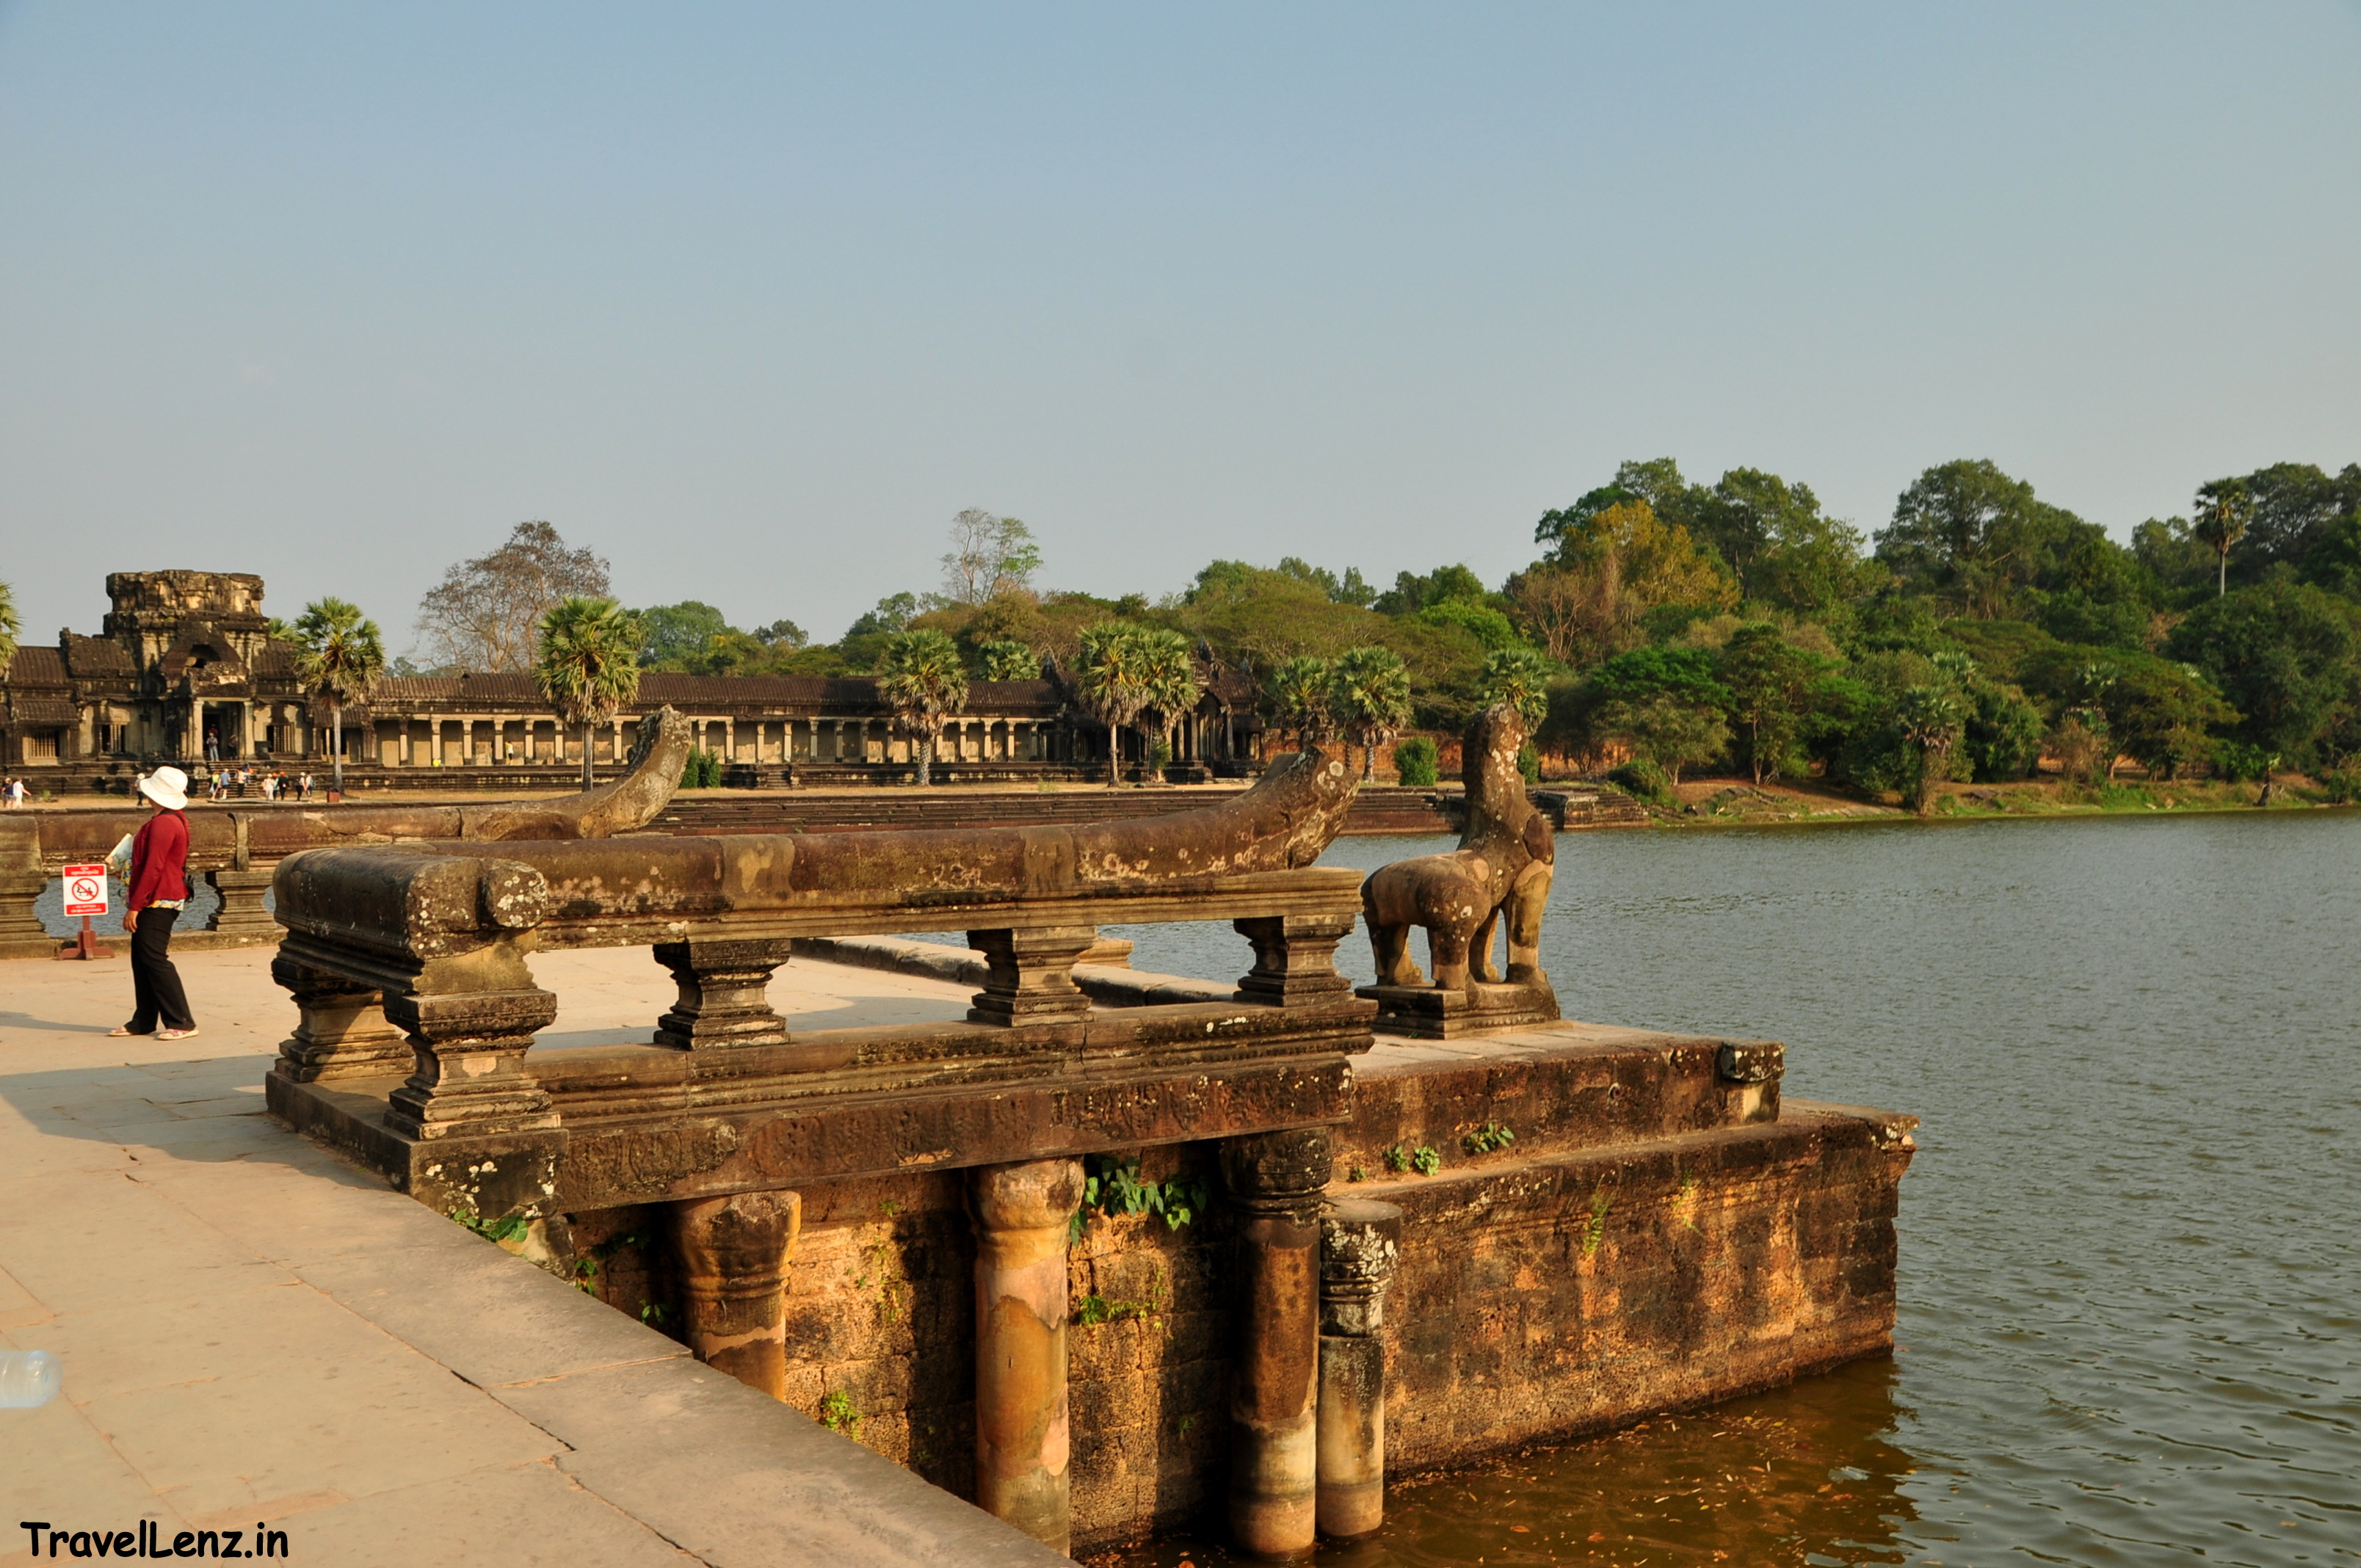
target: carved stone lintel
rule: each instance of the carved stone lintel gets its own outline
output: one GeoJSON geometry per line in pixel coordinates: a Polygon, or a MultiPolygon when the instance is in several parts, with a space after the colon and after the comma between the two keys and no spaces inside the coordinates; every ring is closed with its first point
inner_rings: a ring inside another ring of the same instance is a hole
{"type": "Polygon", "coordinates": [[[298,1082],[348,1077],[386,1075],[414,1065],[413,1048],[405,1035],[387,1022],[377,989],[306,966],[281,954],[272,960],[273,981],[291,992],[300,1013],[295,1032],[282,1044],[273,1071],[298,1082]]]}
{"type": "Polygon", "coordinates": [[[774,971],[789,959],[789,939],[695,939],[654,945],[655,959],[671,971],[678,987],[678,1001],[659,1019],[653,1043],[674,1049],[697,1049],[785,1043],[789,1037],[784,1022],[769,1004],[766,992],[774,971]]]}
{"type": "Polygon", "coordinates": [[[985,990],[975,994],[968,1015],[971,1022],[1004,1025],[1079,1022],[1088,1018],[1091,1002],[1074,982],[1071,971],[1077,960],[1096,940],[1096,928],[1090,925],[969,931],[969,943],[983,955],[989,971],[985,990]]]}
{"type": "Polygon", "coordinates": [[[778,1399],[785,1397],[784,1306],[785,1272],[799,1232],[801,1198],[794,1191],[755,1191],[673,1204],[672,1238],[680,1265],[686,1341],[698,1359],[778,1399]]]}
{"type": "Polygon", "coordinates": [[[1285,1558],[1311,1551],[1316,1524],[1319,1257],[1321,1198],[1331,1170],[1328,1134],[1317,1127],[1224,1140],[1220,1158],[1231,1202],[1241,1212],[1237,1235],[1239,1340],[1230,1410],[1232,1464],[1228,1515],[1235,1544],[1257,1555],[1285,1558]]]}
{"type": "Polygon", "coordinates": [[[1396,1205],[1345,1199],[1330,1205],[1322,1218],[1320,1376],[1317,1424],[1317,1520],[1320,1533],[1340,1541],[1368,1535],[1382,1525],[1385,1465],[1384,1422],[1384,1346],[1379,1337],[1384,1293],[1399,1261],[1402,1212],[1396,1205]]]}
{"type": "Polygon", "coordinates": [[[1251,942],[1256,959],[1253,969],[1239,981],[1239,1000],[1290,1006],[1326,1001],[1349,992],[1352,983],[1334,968],[1334,951],[1340,941],[1354,929],[1351,916],[1283,916],[1234,920],[1234,928],[1251,942]]]}

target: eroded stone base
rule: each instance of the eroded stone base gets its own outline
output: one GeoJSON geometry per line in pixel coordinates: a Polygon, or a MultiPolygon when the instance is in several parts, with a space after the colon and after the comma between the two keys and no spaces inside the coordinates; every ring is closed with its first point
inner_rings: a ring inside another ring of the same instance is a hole
{"type": "Polygon", "coordinates": [[[1378,1003],[1379,1012],[1373,1026],[1377,1032],[1422,1038],[1455,1038],[1555,1023],[1561,1015],[1554,990],[1545,980],[1509,983],[1476,982],[1472,997],[1467,992],[1431,987],[1374,985],[1357,988],[1356,995],[1378,1003]]]}

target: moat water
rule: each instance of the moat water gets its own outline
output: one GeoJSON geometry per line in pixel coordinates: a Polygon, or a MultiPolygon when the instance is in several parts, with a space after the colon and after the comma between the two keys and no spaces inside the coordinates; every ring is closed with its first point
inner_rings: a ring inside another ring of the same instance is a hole
{"type": "MultiPolygon", "coordinates": [[[[1916,1112],[1920,1151],[1902,1190],[1897,1354],[1774,1393],[1392,1488],[1380,1539],[1321,1555],[1326,1568],[1482,1564],[2361,1563],[2361,815],[2311,813],[1562,836],[1544,959],[1569,1017],[1784,1039],[1789,1094],[1916,1112]]],[[[1134,928],[1137,967],[1210,976],[1243,972],[1241,942],[1218,927],[1134,928]]],[[[1342,839],[1328,862],[1370,868],[1447,840],[1342,839]]],[[[1126,1568],[1229,1563],[1205,1541],[1175,1540],[1123,1557],[1126,1568]]],[[[1369,979],[1367,944],[1356,936],[1344,967],[1369,979]]]]}

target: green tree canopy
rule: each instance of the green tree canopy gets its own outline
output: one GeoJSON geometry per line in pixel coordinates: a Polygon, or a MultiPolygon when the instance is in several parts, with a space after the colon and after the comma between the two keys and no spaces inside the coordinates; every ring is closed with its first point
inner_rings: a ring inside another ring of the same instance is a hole
{"type": "Polygon", "coordinates": [[[1412,712],[1410,674],[1402,660],[1389,649],[1365,644],[1347,651],[1334,663],[1330,689],[1331,713],[1347,741],[1364,748],[1364,780],[1373,777],[1374,751],[1411,723],[1412,712]]]}
{"type": "Polygon", "coordinates": [[[889,634],[879,669],[879,691],[914,742],[920,786],[929,784],[932,756],[948,717],[964,709],[968,697],[968,678],[956,644],[948,634],[931,628],[916,628],[889,634]]]}
{"type": "Polygon", "coordinates": [[[2239,740],[2300,767],[2313,758],[2316,743],[2325,738],[2361,699],[2361,673],[2356,669],[2356,647],[2361,647],[2361,608],[2308,585],[2274,579],[2203,603],[2174,630],[2167,648],[2170,655],[2194,665],[2242,716],[2233,731],[2239,740]]]}
{"type": "Polygon", "coordinates": [[[595,783],[590,731],[596,725],[609,721],[637,693],[645,634],[637,619],[609,598],[570,596],[543,614],[538,622],[533,674],[537,686],[555,708],[562,721],[579,729],[582,745],[582,779],[586,790],[595,783]]]}
{"type": "Polygon", "coordinates": [[[1299,751],[1310,751],[1324,738],[1333,718],[1332,690],[1333,671],[1328,661],[1310,656],[1300,656],[1280,663],[1271,673],[1266,685],[1266,701],[1280,728],[1294,734],[1299,751]]]}
{"type": "Polygon", "coordinates": [[[295,660],[298,675],[307,689],[329,700],[332,718],[332,790],[341,793],[343,751],[342,707],[365,697],[387,665],[380,628],[354,604],[332,596],[310,602],[293,625],[300,649],[295,660]]]}
{"type": "Polygon", "coordinates": [[[711,640],[736,632],[719,608],[692,598],[674,604],[649,607],[635,612],[643,640],[637,654],[643,668],[696,674],[693,667],[711,640]]]}

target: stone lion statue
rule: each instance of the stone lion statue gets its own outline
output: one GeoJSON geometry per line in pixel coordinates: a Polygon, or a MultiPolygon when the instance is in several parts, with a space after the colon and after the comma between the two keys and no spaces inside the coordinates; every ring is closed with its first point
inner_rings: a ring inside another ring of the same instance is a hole
{"type": "Polygon", "coordinates": [[[1540,927],[1554,873],[1554,834],[1548,818],[1532,805],[1517,764],[1526,730],[1516,707],[1502,702],[1486,710],[1469,729],[1462,745],[1466,817],[1460,846],[1453,852],[1408,860],[1381,867],[1366,880],[1361,894],[1381,986],[1415,987],[1425,983],[1408,948],[1412,926],[1428,930],[1436,988],[1473,993],[1476,982],[1499,982],[1491,959],[1494,931],[1503,914],[1507,915],[1510,983],[1545,983],[1538,951],[1540,927]]]}

